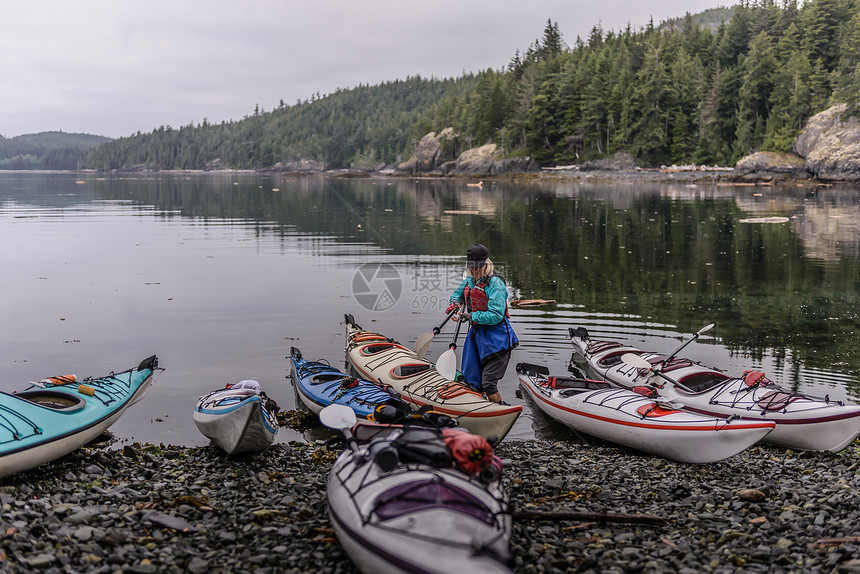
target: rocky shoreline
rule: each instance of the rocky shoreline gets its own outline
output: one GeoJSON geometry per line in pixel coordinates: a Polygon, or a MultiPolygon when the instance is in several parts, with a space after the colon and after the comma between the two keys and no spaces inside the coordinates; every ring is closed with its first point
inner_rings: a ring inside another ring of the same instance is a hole
{"type": "MultiPolygon", "coordinates": [[[[590,512],[606,517],[588,520],[528,519],[515,516],[511,548],[513,572],[860,572],[860,441],[838,454],[799,452],[759,445],[727,460],[709,465],[685,465],[598,442],[536,441],[504,442],[497,452],[510,463],[503,476],[515,510],[590,512]],[[615,513],[659,516],[663,524],[614,522],[615,513]]],[[[118,450],[90,446],[33,471],[0,479],[0,571],[14,573],[39,571],[49,573],[257,572],[262,573],[357,572],[335,538],[325,508],[325,484],[336,450],[328,450],[321,441],[279,443],[256,455],[229,459],[214,447],[193,448],[135,445],[118,450]]]]}

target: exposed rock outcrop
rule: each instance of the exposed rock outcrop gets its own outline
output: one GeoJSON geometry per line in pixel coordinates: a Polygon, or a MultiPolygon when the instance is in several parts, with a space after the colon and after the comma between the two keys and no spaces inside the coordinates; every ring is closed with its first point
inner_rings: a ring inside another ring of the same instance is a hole
{"type": "Polygon", "coordinates": [[[516,158],[503,158],[503,149],[492,143],[464,151],[455,161],[444,164],[439,171],[444,174],[498,174],[515,171],[529,171],[534,169],[534,162],[530,157],[516,158]]]}
{"type": "Polygon", "coordinates": [[[395,168],[395,172],[408,173],[429,173],[436,169],[441,163],[441,154],[444,142],[456,138],[453,128],[444,128],[439,134],[431,132],[422,137],[418,144],[414,153],[409,159],[395,168]]]}
{"type": "Polygon", "coordinates": [[[846,104],[838,104],[811,117],[798,137],[793,147],[793,153],[757,152],[741,159],[735,166],[734,171],[735,175],[746,178],[779,177],[798,179],[817,178],[821,180],[838,181],[860,181],[860,119],[853,117],[845,117],[846,104]]]}
{"type": "Polygon", "coordinates": [[[438,134],[431,132],[423,137],[418,144],[415,152],[409,159],[398,166],[394,171],[402,173],[432,173],[444,175],[453,174],[496,174],[514,171],[525,171],[534,170],[534,161],[530,157],[516,158],[504,158],[503,150],[493,143],[470,149],[464,151],[454,160],[442,162],[444,144],[457,137],[452,128],[447,128],[438,134]]]}
{"type": "Polygon", "coordinates": [[[280,162],[276,163],[273,169],[277,171],[302,172],[322,172],[326,170],[326,166],[324,162],[303,159],[294,161],[280,162]]]}
{"type": "Polygon", "coordinates": [[[811,176],[806,161],[801,157],[793,153],[767,152],[757,152],[741,159],[734,167],[735,173],[742,176],[764,173],[787,176],[793,178],[803,179],[811,176]]]}
{"type": "Polygon", "coordinates": [[[860,181],[860,120],[856,117],[844,118],[846,104],[838,104],[810,118],[793,147],[794,151],[805,158],[808,167],[819,179],[827,180],[860,181]]]}
{"type": "Polygon", "coordinates": [[[482,173],[491,173],[492,164],[497,160],[501,160],[501,155],[496,144],[492,143],[486,145],[470,149],[462,152],[456,161],[455,171],[462,173],[469,173],[473,174],[482,173]]]}

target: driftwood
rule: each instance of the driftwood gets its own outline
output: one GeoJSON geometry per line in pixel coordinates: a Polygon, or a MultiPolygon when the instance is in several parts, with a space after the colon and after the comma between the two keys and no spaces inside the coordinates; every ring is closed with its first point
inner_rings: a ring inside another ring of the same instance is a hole
{"type": "Polygon", "coordinates": [[[666,522],[665,518],[654,515],[639,514],[605,513],[565,511],[517,510],[512,513],[515,520],[540,520],[573,521],[610,522],[638,524],[663,524],[666,522]]]}
{"type": "Polygon", "coordinates": [[[819,549],[842,545],[843,544],[855,544],[860,543],[860,536],[847,536],[849,537],[835,538],[827,538],[818,540],[817,542],[808,544],[809,548],[815,548],[819,549]]]}
{"type": "Polygon", "coordinates": [[[530,299],[523,300],[514,300],[510,301],[510,305],[517,308],[538,306],[551,304],[555,304],[557,300],[530,299]]]}

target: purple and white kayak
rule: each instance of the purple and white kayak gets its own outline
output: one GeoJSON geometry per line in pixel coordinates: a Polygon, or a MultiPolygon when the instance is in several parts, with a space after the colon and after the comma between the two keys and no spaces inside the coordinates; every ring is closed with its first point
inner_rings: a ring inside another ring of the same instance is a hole
{"type": "Polygon", "coordinates": [[[552,418],[580,432],[648,453],[684,463],[711,463],[731,457],[756,443],[774,429],[774,423],[767,421],[747,421],[736,418],[730,419],[680,411],[660,400],[604,382],[578,378],[548,376],[549,372],[545,367],[521,363],[516,366],[520,384],[540,410],[552,418]]]}
{"type": "Polygon", "coordinates": [[[617,342],[592,340],[586,328],[569,328],[571,342],[592,375],[620,387],[630,389],[640,386],[654,387],[664,399],[682,404],[685,411],[720,417],[740,416],[746,421],[773,421],[776,428],[765,437],[765,441],[785,447],[796,449],[837,452],[851,445],[860,435],[860,405],[796,393],[779,387],[766,378],[761,371],[747,371],[739,377],[733,377],[718,369],[710,368],[686,358],[649,352],[617,342]],[[621,359],[628,353],[647,361],[650,369],[621,359]]]}
{"type": "Polygon", "coordinates": [[[354,427],[355,439],[350,441],[353,447],[342,452],[335,462],[328,479],[327,498],[329,515],[339,541],[358,569],[367,574],[419,573],[446,574],[461,572],[472,574],[491,574],[510,573],[507,563],[512,521],[507,499],[497,474],[485,480],[466,474],[453,465],[439,429],[389,426],[360,423],[354,427]],[[405,453],[412,453],[424,461],[408,460],[405,453]]]}

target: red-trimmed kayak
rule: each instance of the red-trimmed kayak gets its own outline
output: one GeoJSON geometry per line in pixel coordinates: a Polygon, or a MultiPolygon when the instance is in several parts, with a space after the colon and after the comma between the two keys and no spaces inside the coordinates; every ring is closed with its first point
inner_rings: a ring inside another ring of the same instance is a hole
{"type": "Polygon", "coordinates": [[[707,416],[680,411],[637,392],[613,386],[605,382],[584,379],[548,376],[548,369],[520,362],[516,367],[520,383],[539,409],[552,418],[578,431],[619,444],[676,461],[690,463],[711,463],[733,456],[764,438],[775,426],[773,422],[748,421],[707,416]]]}
{"type": "Polygon", "coordinates": [[[420,408],[427,406],[456,420],[460,426],[486,438],[496,437],[496,445],[509,432],[522,410],[521,406],[504,405],[492,402],[463,382],[449,380],[437,372],[433,364],[418,357],[415,352],[380,334],[363,330],[350,315],[346,315],[346,352],[349,361],[361,377],[388,385],[400,394],[402,399],[420,408]]]}
{"type": "Polygon", "coordinates": [[[787,448],[837,452],[852,444],[860,434],[860,405],[803,395],[779,388],[759,372],[754,376],[732,377],[723,372],[680,357],[673,357],[668,361],[666,355],[649,352],[617,342],[592,340],[584,328],[572,328],[568,331],[575,350],[582,358],[592,375],[618,386],[630,389],[637,386],[663,387],[657,391],[667,399],[682,404],[685,411],[718,417],[740,416],[746,421],[773,421],[777,426],[764,440],[787,448]],[[653,370],[641,369],[627,364],[620,359],[625,353],[633,353],[657,367],[671,382],[655,374],[653,370]]]}
{"type": "Polygon", "coordinates": [[[30,469],[61,457],[88,443],[110,427],[130,406],[142,399],[151,385],[153,373],[157,368],[158,360],[154,355],[144,360],[135,368],[101,377],[90,377],[77,381],[74,376],[51,377],[23,391],[11,393],[0,392],[0,477],[30,469]]]}

